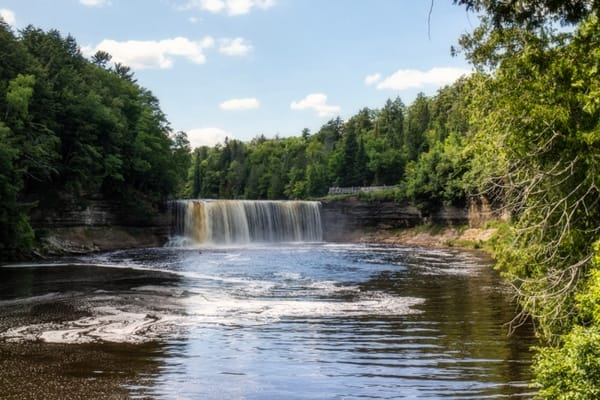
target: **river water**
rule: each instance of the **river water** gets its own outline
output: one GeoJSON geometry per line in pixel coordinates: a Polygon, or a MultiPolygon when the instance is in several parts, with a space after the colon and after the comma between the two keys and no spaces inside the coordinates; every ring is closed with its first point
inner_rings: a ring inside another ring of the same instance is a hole
{"type": "Polygon", "coordinates": [[[470,252],[373,245],[307,243],[239,247],[163,248],[113,252],[34,265],[0,267],[0,397],[10,399],[146,398],[157,399],[442,399],[531,398],[533,389],[529,388],[532,334],[526,325],[509,337],[506,324],[516,312],[511,294],[485,257],[470,252]]]}

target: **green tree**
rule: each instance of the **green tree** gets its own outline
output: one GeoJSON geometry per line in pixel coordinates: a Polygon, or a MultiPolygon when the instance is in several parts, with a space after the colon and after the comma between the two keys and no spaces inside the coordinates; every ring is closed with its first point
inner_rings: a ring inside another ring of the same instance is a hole
{"type": "Polygon", "coordinates": [[[562,346],[538,348],[535,365],[536,381],[541,387],[539,397],[546,399],[573,399],[588,400],[597,399],[600,395],[600,260],[600,242],[595,243],[595,254],[592,262],[594,267],[587,277],[585,285],[582,290],[576,297],[576,305],[579,312],[579,324],[562,338],[562,346]]]}
{"type": "Polygon", "coordinates": [[[9,80],[8,89],[6,93],[6,106],[5,120],[13,120],[15,125],[22,126],[30,119],[29,114],[29,104],[33,95],[35,80],[35,76],[18,74],[16,78],[10,81],[9,80]]]}
{"type": "Polygon", "coordinates": [[[600,141],[597,68],[599,31],[597,19],[593,18],[582,25],[571,41],[554,43],[550,37],[533,40],[525,46],[522,55],[504,61],[495,78],[489,79],[477,102],[479,134],[483,142],[491,137],[496,139],[478,153],[478,163],[496,163],[496,172],[488,183],[492,190],[500,186],[515,219],[515,233],[514,246],[501,257],[500,263],[510,277],[524,281],[519,285],[526,311],[538,317],[542,331],[548,340],[570,328],[572,295],[577,290],[579,279],[589,266],[593,243],[600,231],[600,213],[597,206],[599,185],[600,155],[595,149],[600,141]],[[499,154],[499,143],[504,152],[499,154]],[[519,91],[513,90],[518,83],[519,91]]]}
{"type": "Polygon", "coordinates": [[[401,99],[398,97],[393,100],[388,99],[376,118],[374,135],[385,139],[386,143],[394,149],[400,149],[404,142],[404,125],[405,107],[401,99]]]}
{"type": "Polygon", "coordinates": [[[206,160],[208,151],[207,147],[203,147],[195,149],[192,155],[191,169],[189,170],[188,177],[188,184],[186,187],[185,197],[198,198],[201,196],[202,190],[203,176],[205,172],[206,162],[203,169],[202,161],[206,160]]]}
{"type": "Polygon", "coordinates": [[[407,167],[406,177],[404,182],[405,194],[411,203],[428,214],[439,209],[444,205],[465,206],[467,193],[464,177],[468,169],[468,153],[465,149],[463,138],[457,133],[452,133],[442,142],[437,142],[426,152],[421,154],[417,161],[409,163],[407,167]]]}
{"type": "Polygon", "coordinates": [[[315,138],[311,138],[306,148],[306,194],[310,197],[317,197],[326,195],[328,191],[329,185],[327,166],[327,155],[325,151],[325,145],[315,138]]]}
{"type": "Polygon", "coordinates": [[[0,121],[0,237],[0,260],[15,258],[26,255],[33,245],[34,234],[27,217],[27,207],[19,201],[19,194],[22,189],[22,172],[15,166],[20,153],[14,144],[14,139],[9,129],[0,121]]]}
{"type": "Polygon", "coordinates": [[[404,137],[404,147],[407,160],[412,161],[416,160],[418,158],[419,154],[426,150],[426,133],[428,129],[430,117],[428,99],[423,93],[419,93],[415,100],[407,110],[406,125],[404,137]]]}
{"type": "Polygon", "coordinates": [[[111,61],[112,57],[110,54],[104,51],[98,51],[92,56],[91,61],[92,63],[102,68],[107,69],[108,67],[108,63],[111,61]]]}
{"type": "MultiPolygon", "coordinates": [[[[482,1],[465,2],[488,13],[480,26],[471,34],[461,38],[462,47],[480,71],[492,71],[491,76],[480,75],[475,96],[471,105],[476,134],[473,165],[483,165],[478,170],[491,173],[484,181],[495,196],[500,194],[514,221],[511,242],[499,252],[499,267],[515,283],[524,313],[535,319],[540,337],[553,347],[540,349],[534,366],[537,382],[541,384],[540,397],[555,399],[595,399],[600,391],[598,376],[598,332],[596,324],[586,320],[584,310],[580,307],[581,293],[585,293],[592,278],[594,243],[600,235],[599,179],[600,159],[600,96],[598,68],[600,28],[597,15],[599,8],[598,2],[568,1],[532,1],[497,3],[482,1]],[[574,30],[554,31],[556,21],[579,24],[574,30]]],[[[514,320],[522,322],[523,314],[514,320]]]]}
{"type": "Polygon", "coordinates": [[[192,157],[190,143],[185,132],[180,131],[171,136],[172,143],[171,148],[176,177],[175,186],[175,192],[178,196],[184,193],[187,176],[192,161],[192,157]]]}
{"type": "Polygon", "coordinates": [[[571,23],[569,24],[577,23],[590,15],[598,12],[600,5],[597,1],[577,0],[537,0],[515,1],[475,0],[453,0],[454,4],[464,6],[469,10],[483,13],[491,18],[496,28],[503,28],[516,25],[531,29],[545,26],[548,22],[559,22],[563,24],[571,23]]]}
{"type": "Polygon", "coordinates": [[[337,118],[329,121],[324,125],[320,128],[319,132],[314,137],[323,144],[325,153],[329,153],[334,150],[337,143],[342,137],[343,123],[339,116],[337,118]]]}
{"type": "Polygon", "coordinates": [[[356,128],[352,125],[347,125],[344,130],[344,136],[343,145],[341,153],[341,161],[338,167],[337,175],[338,179],[338,185],[348,187],[360,185],[358,171],[356,162],[359,149],[356,128]]]}

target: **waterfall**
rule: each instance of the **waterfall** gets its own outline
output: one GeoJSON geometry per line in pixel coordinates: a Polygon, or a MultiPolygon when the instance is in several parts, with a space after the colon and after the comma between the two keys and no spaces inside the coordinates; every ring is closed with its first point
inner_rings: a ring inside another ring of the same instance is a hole
{"type": "Polygon", "coordinates": [[[173,202],[174,230],[176,235],[194,243],[221,244],[245,244],[257,242],[313,242],[322,240],[322,232],[320,211],[321,203],[314,201],[262,201],[240,200],[178,200],[173,202]]]}

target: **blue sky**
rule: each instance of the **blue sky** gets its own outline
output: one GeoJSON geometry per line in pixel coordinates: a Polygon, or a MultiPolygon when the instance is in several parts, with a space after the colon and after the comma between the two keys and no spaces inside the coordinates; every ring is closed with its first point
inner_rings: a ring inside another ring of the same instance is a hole
{"type": "Polygon", "coordinates": [[[267,137],[299,135],[303,127],[315,132],[328,120],[337,116],[347,119],[363,107],[380,108],[388,98],[399,97],[409,105],[419,91],[431,95],[472,68],[463,58],[450,56],[450,46],[455,45],[460,34],[472,30],[478,19],[448,0],[435,1],[429,26],[428,17],[431,2],[427,0],[0,0],[0,14],[16,31],[30,24],[45,29],[55,29],[75,37],[87,56],[101,49],[113,54],[113,60],[131,66],[138,82],[156,95],[174,130],[186,131],[193,145],[214,144],[226,137],[248,140],[260,134],[267,137]]]}

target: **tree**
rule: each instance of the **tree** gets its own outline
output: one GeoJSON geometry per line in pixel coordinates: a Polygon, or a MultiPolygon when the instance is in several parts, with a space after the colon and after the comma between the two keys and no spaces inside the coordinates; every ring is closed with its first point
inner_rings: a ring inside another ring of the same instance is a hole
{"type": "Polygon", "coordinates": [[[19,194],[22,189],[22,172],[16,166],[16,162],[19,156],[19,151],[14,144],[14,138],[8,128],[0,121],[0,199],[3,199],[0,203],[0,259],[17,258],[27,254],[33,244],[34,234],[27,217],[27,207],[19,201],[19,194]]]}
{"type": "Polygon", "coordinates": [[[489,175],[484,181],[488,190],[496,196],[501,195],[513,218],[512,241],[498,252],[500,269],[515,285],[524,311],[513,321],[518,324],[528,315],[534,318],[540,337],[553,347],[539,350],[534,367],[537,381],[541,384],[540,395],[552,399],[567,398],[592,399],[600,392],[597,358],[598,322],[587,317],[582,302],[588,287],[594,286],[594,244],[600,235],[600,119],[600,79],[598,65],[600,42],[600,25],[598,19],[598,1],[531,1],[522,2],[460,1],[490,13],[478,29],[460,40],[468,55],[479,70],[489,72],[478,77],[479,85],[470,106],[476,126],[474,165],[480,164],[489,175]],[[556,32],[552,24],[556,22],[579,23],[575,30],[556,32]]]}
{"type": "Polygon", "coordinates": [[[9,82],[8,89],[6,93],[6,102],[7,106],[5,116],[5,120],[11,119],[15,125],[19,125],[22,127],[29,118],[29,104],[33,94],[35,82],[35,76],[18,74],[17,77],[9,82]]]}
{"type": "Polygon", "coordinates": [[[190,143],[185,132],[181,131],[177,131],[171,138],[172,141],[171,148],[174,163],[176,180],[175,185],[176,189],[175,190],[176,193],[182,193],[184,189],[188,171],[190,167],[192,158],[191,153],[190,143]]]}
{"type": "Polygon", "coordinates": [[[341,158],[341,162],[338,167],[337,175],[339,180],[339,185],[348,187],[353,186],[360,186],[357,166],[356,162],[359,148],[356,130],[353,125],[346,125],[344,132],[344,137],[341,158]]]}
{"type": "Polygon", "coordinates": [[[317,197],[326,195],[328,191],[329,186],[327,166],[327,156],[324,144],[314,138],[311,139],[306,148],[306,195],[310,197],[317,197]]]}
{"type": "Polygon", "coordinates": [[[465,6],[468,10],[483,13],[491,18],[493,25],[497,28],[504,28],[508,26],[518,26],[527,28],[531,30],[537,28],[547,25],[550,22],[558,22],[564,24],[571,24],[579,22],[593,14],[597,15],[600,8],[600,2],[593,0],[537,0],[515,1],[479,0],[453,0],[454,4],[465,6]]]}
{"type": "Polygon", "coordinates": [[[404,141],[404,121],[405,107],[402,101],[398,96],[394,100],[388,99],[381,111],[378,115],[375,124],[375,131],[374,133],[376,137],[383,137],[390,146],[394,149],[400,149],[404,141]]]}
{"type": "Polygon", "coordinates": [[[465,175],[468,169],[468,154],[465,150],[462,136],[457,133],[452,133],[444,141],[433,144],[427,152],[422,153],[416,162],[412,162],[407,166],[405,179],[403,183],[409,201],[427,214],[440,209],[442,205],[464,207],[466,202],[466,186],[463,181],[465,175]]]}
{"type": "Polygon", "coordinates": [[[343,123],[339,116],[337,118],[329,121],[323,126],[315,136],[320,142],[324,144],[324,151],[328,153],[334,150],[336,144],[340,139],[342,137],[343,123]]]}
{"type": "Polygon", "coordinates": [[[600,233],[599,188],[600,154],[595,150],[600,142],[600,106],[597,95],[600,91],[596,66],[600,34],[597,18],[593,18],[581,26],[570,42],[563,44],[537,40],[527,45],[520,57],[504,61],[495,78],[489,80],[477,101],[480,137],[497,137],[491,148],[479,153],[478,161],[482,164],[497,161],[496,172],[488,183],[491,190],[501,190],[514,217],[516,226],[513,251],[505,251],[499,263],[513,279],[518,279],[525,310],[539,319],[546,338],[551,339],[570,327],[572,299],[582,275],[589,267],[592,251],[592,244],[600,233]],[[498,143],[502,143],[502,158],[498,159],[498,143]],[[520,91],[513,90],[517,84],[520,91]],[[488,94],[495,93],[492,100],[488,94]]]}
{"type": "Polygon", "coordinates": [[[104,51],[99,50],[93,55],[91,60],[93,64],[106,69],[109,62],[111,61],[112,57],[110,54],[104,51]]]}
{"type": "Polygon", "coordinates": [[[127,66],[120,63],[115,63],[114,68],[114,72],[121,78],[128,81],[135,82],[134,75],[130,67],[127,66]]]}
{"type": "Polygon", "coordinates": [[[202,167],[202,163],[206,158],[207,150],[206,146],[201,148],[196,148],[193,153],[192,156],[191,168],[188,174],[188,184],[186,187],[185,197],[198,198],[200,197],[202,190],[202,183],[203,179],[204,171],[202,167]]]}
{"type": "Polygon", "coordinates": [[[428,100],[423,93],[419,93],[412,105],[408,108],[406,120],[406,125],[404,139],[404,147],[407,160],[415,160],[418,158],[419,154],[426,150],[426,140],[425,140],[430,118],[428,106],[428,100]]]}
{"type": "Polygon", "coordinates": [[[539,397],[546,399],[575,399],[590,400],[597,399],[600,395],[600,345],[600,292],[600,241],[595,243],[595,253],[593,261],[594,268],[587,277],[585,287],[577,296],[577,306],[581,322],[562,338],[562,347],[547,347],[538,349],[534,366],[536,374],[536,382],[541,388],[539,397]]]}

